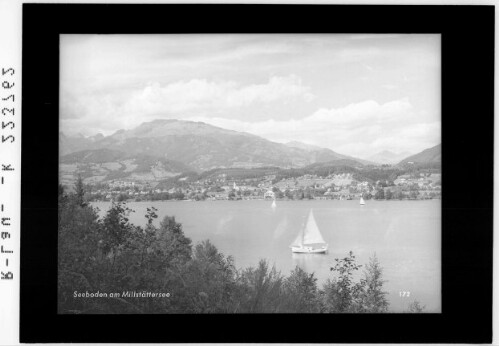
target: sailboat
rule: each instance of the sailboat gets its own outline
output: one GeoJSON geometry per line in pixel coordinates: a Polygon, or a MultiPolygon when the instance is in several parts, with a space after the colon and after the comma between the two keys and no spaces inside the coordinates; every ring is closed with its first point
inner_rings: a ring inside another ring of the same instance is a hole
{"type": "Polygon", "coordinates": [[[274,199],[271,206],[272,208],[276,208],[276,204],[275,199],[274,199]]]}
{"type": "Polygon", "coordinates": [[[324,240],[315,221],[312,210],[310,210],[307,221],[305,225],[301,230],[294,242],[290,246],[293,253],[324,253],[327,251],[328,245],[324,240]]]}
{"type": "Polygon", "coordinates": [[[360,205],[365,205],[365,202],[362,196],[360,198],[360,205]]]}

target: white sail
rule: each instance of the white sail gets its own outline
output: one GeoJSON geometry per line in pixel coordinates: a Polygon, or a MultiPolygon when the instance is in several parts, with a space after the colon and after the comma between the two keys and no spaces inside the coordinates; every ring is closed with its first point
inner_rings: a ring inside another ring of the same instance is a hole
{"type": "Polygon", "coordinates": [[[360,205],[365,205],[365,202],[362,196],[360,199],[360,205]]]}
{"type": "Polygon", "coordinates": [[[305,229],[301,229],[298,235],[291,245],[289,246],[292,247],[301,247],[303,246],[304,230],[305,229]]]}
{"type": "Polygon", "coordinates": [[[275,200],[274,200],[271,206],[272,208],[276,208],[276,204],[275,200]]]}
{"type": "Polygon", "coordinates": [[[303,239],[303,244],[324,244],[326,243],[323,238],[316,223],[312,210],[311,210],[308,217],[307,223],[305,227],[303,239]]]}

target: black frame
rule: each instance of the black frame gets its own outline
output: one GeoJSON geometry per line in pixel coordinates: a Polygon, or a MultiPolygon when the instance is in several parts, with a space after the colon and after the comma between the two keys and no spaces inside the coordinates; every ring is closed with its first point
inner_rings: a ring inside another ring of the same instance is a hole
{"type": "Polygon", "coordinates": [[[494,65],[494,6],[339,5],[160,4],[23,4],[23,33],[22,110],[21,263],[20,342],[194,342],[365,343],[492,343],[492,244],[494,65]],[[59,34],[74,33],[227,33],[442,33],[442,170],[443,176],[442,227],[442,314],[329,315],[279,314],[235,315],[57,315],[57,197],[58,175],[59,34]],[[301,334],[305,322],[323,333],[301,334]]]}

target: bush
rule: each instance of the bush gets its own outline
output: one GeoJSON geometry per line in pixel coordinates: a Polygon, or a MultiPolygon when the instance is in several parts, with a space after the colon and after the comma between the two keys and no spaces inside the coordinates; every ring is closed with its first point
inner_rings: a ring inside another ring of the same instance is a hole
{"type": "MultiPolygon", "coordinates": [[[[129,222],[128,216],[131,211],[124,203],[113,203],[103,218],[99,219],[97,211],[82,200],[82,191],[77,194],[66,194],[61,187],[59,191],[58,309],[60,313],[217,313],[374,313],[387,312],[389,307],[383,287],[382,268],[375,254],[366,265],[360,280],[356,274],[361,267],[351,251],[346,258],[336,259],[331,269],[333,275],[319,290],[316,276],[296,267],[288,276],[284,276],[265,260],[261,260],[256,267],[237,270],[232,257],[223,255],[208,239],[193,247],[192,242],[183,232],[182,225],[171,216],[166,216],[157,228],[153,222],[157,217],[156,208],[148,208],[145,216],[147,221],[145,227],[138,227],[129,222]],[[73,291],[86,292],[120,292],[135,291],[168,292],[172,298],[149,298],[115,297],[107,299],[74,299],[73,291]]],[[[409,307],[409,312],[423,312],[424,307],[415,301],[409,307]]]]}
{"type": "Polygon", "coordinates": [[[323,312],[338,313],[375,313],[388,312],[389,303],[386,298],[387,292],[383,291],[382,287],[385,282],[382,278],[382,269],[375,254],[370,258],[369,262],[365,267],[362,278],[355,282],[353,274],[363,266],[356,264],[355,255],[350,251],[349,256],[342,259],[335,259],[335,266],[331,268],[331,271],[336,272],[338,276],[328,280],[321,291],[323,312]]]}
{"type": "Polygon", "coordinates": [[[315,313],[320,312],[320,303],[317,285],[317,280],[314,276],[314,274],[309,274],[297,266],[284,281],[284,292],[285,302],[281,312],[315,313]]]}
{"type": "Polygon", "coordinates": [[[244,270],[238,279],[239,285],[238,299],[240,306],[239,311],[251,313],[266,313],[279,312],[282,301],[283,276],[274,267],[270,268],[267,261],[261,260],[256,268],[251,267],[244,270]]]}
{"type": "Polygon", "coordinates": [[[335,265],[329,270],[339,273],[337,277],[328,280],[324,286],[323,293],[323,309],[327,312],[341,313],[350,312],[356,312],[360,293],[363,285],[362,283],[355,283],[353,278],[354,272],[360,269],[361,265],[357,265],[352,251],[350,251],[349,256],[342,259],[335,259],[335,265]]]}
{"type": "Polygon", "coordinates": [[[407,312],[412,313],[422,313],[424,312],[425,306],[421,306],[420,302],[416,300],[409,304],[407,312]]]}

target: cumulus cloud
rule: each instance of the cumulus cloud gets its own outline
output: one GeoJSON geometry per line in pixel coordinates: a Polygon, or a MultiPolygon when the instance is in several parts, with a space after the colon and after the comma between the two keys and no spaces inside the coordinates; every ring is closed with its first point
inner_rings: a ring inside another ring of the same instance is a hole
{"type": "Polygon", "coordinates": [[[413,151],[417,148],[423,149],[436,144],[440,141],[440,120],[432,123],[419,123],[418,116],[408,99],[404,98],[380,104],[372,100],[355,103],[340,108],[320,109],[305,118],[282,121],[277,121],[273,119],[257,122],[253,122],[224,118],[191,117],[190,120],[201,121],[217,126],[238,131],[251,133],[278,142],[299,141],[324,147],[346,154],[366,157],[382,150],[401,151],[413,151]]]}
{"type": "MultiPolygon", "coordinates": [[[[273,141],[284,143],[291,141],[298,141],[332,149],[341,153],[359,157],[367,157],[383,150],[416,152],[432,146],[440,142],[441,124],[439,120],[425,121],[420,112],[415,110],[408,97],[383,103],[372,100],[363,101],[336,108],[321,108],[302,118],[282,120],[268,119],[260,121],[231,117],[226,113],[220,116],[214,116],[217,109],[236,109],[257,103],[262,104],[283,100],[292,97],[313,98],[307,87],[301,86],[301,81],[297,76],[271,78],[268,83],[242,86],[232,82],[213,82],[198,79],[165,85],[153,84],[136,93],[131,100],[123,100],[122,106],[116,107],[113,99],[108,95],[98,101],[90,99],[86,106],[98,109],[81,118],[71,116],[61,119],[63,132],[91,134],[101,132],[107,135],[121,128],[131,128],[141,123],[171,113],[173,118],[204,122],[222,128],[254,134],[273,141]],[[91,125],[98,124],[98,128],[91,125]]],[[[80,101],[73,104],[80,110],[86,105],[80,101]]],[[[436,115],[430,119],[439,119],[436,115]]]]}
{"type": "Polygon", "coordinates": [[[250,122],[233,119],[223,118],[191,117],[190,120],[197,121],[203,121],[214,125],[239,131],[248,132],[278,141],[284,142],[290,140],[295,136],[303,137],[295,140],[305,140],[306,136],[308,143],[321,136],[331,136],[336,138],[353,135],[375,135],[380,133],[384,125],[395,123],[413,108],[407,99],[402,99],[381,104],[371,100],[351,104],[341,108],[321,109],[302,119],[293,119],[282,121],[271,119],[259,122],[250,122]]]}
{"type": "Polygon", "coordinates": [[[129,102],[124,106],[125,110],[131,113],[152,113],[169,112],[210,111],[214,109],[243,107],[258,103],[267,103],[280,100],[289,100],[295,98],[300,98],[307,102],[314,100],[314,95],[310,92],[310,88],[303,85],[301,79],[294,75],[284,77],[276,76],[270,78],[268,83],[243,86],[231,81],[220,82],[203,79],[193,79],[189,81],[181,81],[162,86],[158,83],[154,83],[148,86],[143,90],[134,94],[129,102]]]}
{"type": "Polygon", "coordinates": [[[358,103],[354,103],[338,109],[321,109],[316,112],[307,119],[309,122],[319,124],[326,124],[345,127],[351,127],[361,125],[367,122],[371,124],[379,124],[395,120],[406,112],[411,110],[412,107],[407,98],[389,102],[384,104],[380,104],[373,100],[369,100],[358,103]]]}
{"type": "Polygon", "coordinates": [[[242,85],[232,81],[213,81],[205,79],[193,79],[186,81],[179,81],[163,85],[159,83],[151,83],[142,89],[133,91],[127,95],[126,93],[105,93],[101,95],[97,92],[89,90],[83,92],[79,89],[77,98],[67,89],[62,93],[61,116],[63,127],[79,127],[88,124],[100,123],[104,130],[107,121],[111,127],[120,128],[138,125],[143,122],[167,115],[171,115],[175,118],[182,118],[194,114],[200,114],[207,115],[249,106],[256,107],[277,102],[294,102],[299,101],[307,103],[315,99],[308,86],[303,85],[301,78],[292,74],[288,76],[272,76],[267,83],[242,85]]]}
{"type": "Polygon", "coordinates": [[[283,142],[294,140],[329,148],[353,156],[366,157],[383,150],[417,152],[440,142],[440,35],[260,35],[190,35],[65,35],[61,36],[61,67],[60,122],[62,131],[69,134],[93,135],[98,132],[108,135],[120,129],[129,129],[155,119],[198,120],[225,128],[252,133],[274,141],[283,142]]]}
{"type": "Polygon", "coordinates": [[[439,120],[431,123],[417,123],[407,126],[399,128],[398,131],[390,133],[388,136],[381,137],[374,140],[371,145],[374,148],[383,148],[390,146],[397,148],[400,151],[414,151],[413,147],[417,147],[424,149],[435,145],[441,142],[441,124],[439,120]]]}

